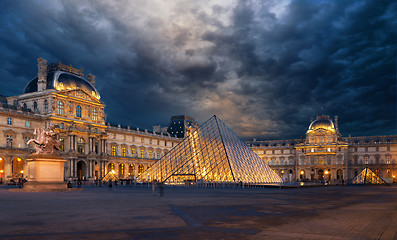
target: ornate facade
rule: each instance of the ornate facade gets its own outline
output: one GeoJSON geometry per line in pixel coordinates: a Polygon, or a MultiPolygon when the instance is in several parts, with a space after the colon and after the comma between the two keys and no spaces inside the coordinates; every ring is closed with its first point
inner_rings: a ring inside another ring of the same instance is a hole
{"type": "Polygon", "coordinates": [[[33,129],[38,128],[47,128],[52,125],[60,126],[55,131],[61,143],[61,154],[67,161],[65,165],[65,180],[88,179],[100,179],[109,171],[114,170],[120,179],[133,179],[145,170],[177,144],[180,140],[167,134],[106,123],[105,105],[100,99],[100,95],[95,88],[95,76],[89,74],[85,80],[83,70],[74,68],[60,63],[48,65],[46,60],[38,58],[38,76],[28,83],[22,95],[9,97],[0,104],[0,160],[0,179],[4,181],[29,175],[26,165],[26,158],[35,151],[27,143],[33,136],[33,129]]]}
{"type": "Polygon", "coordinates": [[[306,133],[306,139],[301,139],[266,141],[253,141],[247,143],[256,154],[269,164],[269,166],[281,176],[285,182],[306,181],[327,181],[337,183],[348,182],[360,173],[364,168],[368,167],[388,183],[396,182],[397,168],[397,136],[384,136],[342,137],[338,129],[338,120],[336,116],[333,121],[327,116],[319,116],[316,120],[312,120],[306,133]]]}

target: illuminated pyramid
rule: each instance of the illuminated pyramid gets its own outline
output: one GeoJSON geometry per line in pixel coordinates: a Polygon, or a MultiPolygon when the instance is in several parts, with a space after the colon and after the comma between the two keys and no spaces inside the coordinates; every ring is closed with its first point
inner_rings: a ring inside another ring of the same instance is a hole
{"type": "Polygon", "coordinates": [[[103,181],[118,181],[119,179],[115,176],[114,171],[110,171],[100,180],[103,181]]]}
{"type": "Polygon", "coordinates": [[[214,115],[199,128],[193,131],[176,146],[141,175],[138,180],[144,181],[177,182],[185,181],[222,182],[227,182],[265,184],[281,184],[282,180],[271,168],[237,137],[235,133],[231,130],[218,118],[214,115]]]}
{"type": "Polygon", "coordinates": [[[355,177],[352,180],[352,184],[387,184],[384,180],[367,167],[355,177]]]}

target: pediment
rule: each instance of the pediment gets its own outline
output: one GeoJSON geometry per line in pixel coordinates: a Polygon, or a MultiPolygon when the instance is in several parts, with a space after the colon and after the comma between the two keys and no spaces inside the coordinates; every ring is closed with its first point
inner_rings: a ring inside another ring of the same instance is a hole
{"type": "Polygon", "coordinates": [[[90,101],[97,103],[101,103],[102,102],[90,94],[85,91],[86,90],[78,89],[74,89],[70,90],[65,90],[58,93],[60,94],[71,97],[82,99],[90,101]]]}

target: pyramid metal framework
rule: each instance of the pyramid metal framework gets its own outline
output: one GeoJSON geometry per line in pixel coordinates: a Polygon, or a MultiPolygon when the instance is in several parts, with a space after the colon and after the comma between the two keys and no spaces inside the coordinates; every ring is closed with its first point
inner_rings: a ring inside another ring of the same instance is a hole
{"type": "Polygon", "coordinates": [[[175,182],[183,180],[210,182],[227,182],[265,184],[281,184],[282,180],[277,174],[242,141],[238,138],[236,134],[230,129],[218,118],[214,115],[199,128],[183,139],[180,143],[143,173],[139,176],[138,180],[143,181],[175,182]]]}
{"type": "Polygon", "coordinates": [[[387,184],[386,181],[385,181],[370,169],[367,167],[366,167],[354,178],[352,180],[352,184],[387,184]]]}
{"type": "Polygon", "coordinates": [[[103,181],[117,181],[119,180],[114,173],[115,172],[110,171],[100,180],[103,181]]]}

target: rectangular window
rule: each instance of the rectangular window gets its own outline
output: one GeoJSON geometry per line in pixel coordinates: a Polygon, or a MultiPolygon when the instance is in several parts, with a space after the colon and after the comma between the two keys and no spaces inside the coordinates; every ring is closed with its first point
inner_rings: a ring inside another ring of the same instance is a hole
{"type": "Polygon", "coordinates": [[[141,156],[139,157],[144,158],[144,149],[142,149],[140,150],[141,156]]]}
{"type": "Polygon", "coordinates": [[[152,150],[149,150],[149,157],[151,160],[152,156],[152,150]]]}
{"type": "Polygon", "coordinates": [[[135,157],[135,149],[133,147],[131,150],[131,156],[134,157],[135,157]]]}
{"type": "Polygon", "coordinates": [[[122,149],[122,157],[125,157],[126,155],[126,149],[124,146],[122,149]]]}
{"type": "Polygon", "coordinates": [[[25,123],[25,127],[30,128],[31,126],[31,125],[30,121],[26,120],[25,123]]]}
{"type": "Polygon", "coordinates": [[[116,146],[112,146],[112,156],[116,156],[116,146]]]}
{"type": "Polygon", "coordinates": [[[369,157],[367,156],[364,157],[365,164],[368,164],[369,161],[369,157]]]}
{"type": "Polygon", "coordinates": [[[12,147],[13,137],[12,135],[8,135],[7,133],[6,138],[6,146],[8,147],[12,147]]]}
{"type": "Polygon", "coordinates": [[[7,125],[12,125],[12,118],[7,118],[7,125]]]}
{"type": "Polygon", "coordinates": [[[392,156],[388,155],[386,157],[386,164],[391,164],[391,157],[392,156]]]}
{"type": "Polygon", "coordinates": [[[157,159],[160,159],[160,154],[161,153],[157,152],[157,159]]]}

